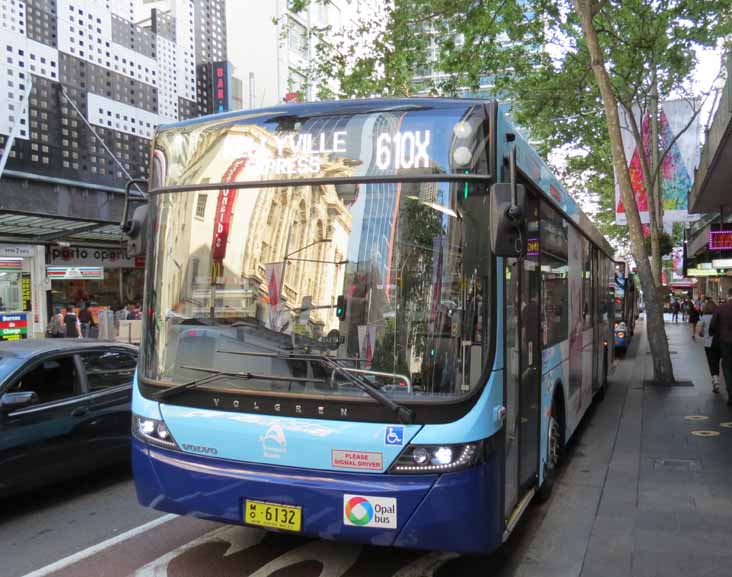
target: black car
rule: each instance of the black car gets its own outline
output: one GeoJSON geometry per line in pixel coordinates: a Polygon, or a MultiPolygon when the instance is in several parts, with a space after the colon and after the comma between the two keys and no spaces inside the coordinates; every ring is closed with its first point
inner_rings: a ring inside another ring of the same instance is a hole
{"type": "Polygon", "coordinates": [[[77,339],[40,339],[0,343],[0,497],[80,474],[102,466],[129,459],[131,418],[131,386],[137,363],[137,351],[135,347],[119,343],[77,339]]]}

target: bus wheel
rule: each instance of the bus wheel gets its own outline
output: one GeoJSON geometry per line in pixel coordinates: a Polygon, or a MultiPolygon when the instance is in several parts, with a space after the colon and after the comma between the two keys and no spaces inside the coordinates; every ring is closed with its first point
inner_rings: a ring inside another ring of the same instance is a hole
{"type": "Polygon", "coordinates": [[[562,422],[562,417],[556,401],[552,405],[551,413],[549,419],[547,445],[547,460],[544,470],[544,478],[543,483],[536,493],[536,500],[540,503],[546,502],[550,496],[557,477],[559,467],[561,466],[564,449],[564,436],[562,422]]]}

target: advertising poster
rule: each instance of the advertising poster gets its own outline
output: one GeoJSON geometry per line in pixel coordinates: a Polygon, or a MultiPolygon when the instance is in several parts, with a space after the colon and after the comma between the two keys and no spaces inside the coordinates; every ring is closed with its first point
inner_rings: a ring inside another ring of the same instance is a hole
{"type": "MultiPolygon", "coordinates": [[[[670,148],[661,164],[660,176],[663,193],[664,223],[683,222],[696,219],[688,215],[688,195],[692,187],[694,171],[697,166],[700,148],[699,139],[699,115],[691,121],[698,103],[692,100],[674,100],[661,103],[659,131],[660,151],[670,148]]],[[[631,181],[642,223],[650,223],[648,209],[648,194],[644,185],[640,154],[634,137],[631,123],[624,109],[620,106],[619,111],[622,138],[626,161],[629,167],[631,181]]],[[[646,155],[650,159],[650,128],[649,115],[645,113],[641,123],[640,110],[636,108],[634,112],[637,124],[641,132],[646,155]]],[[[625,210],[616,178],[615,202],[616,212],[616,224],[627,225],[625,210]]]]}

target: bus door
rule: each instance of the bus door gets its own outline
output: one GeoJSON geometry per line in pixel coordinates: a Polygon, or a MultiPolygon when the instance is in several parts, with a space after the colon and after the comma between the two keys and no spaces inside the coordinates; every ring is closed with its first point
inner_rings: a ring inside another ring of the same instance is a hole
{"type": "Polygon", "coordinates": [[[602,294],[601,289],[604,277],[600,271],[600,253],[596,247],[592,245],[592,298],[591,305],[594,310],[593,341],[594,345],[592,377],[592,392],[598,390],[602,384],[602,375],[604,348],[603,344],[606,339],[607,330],[604,323],[603,312],[601,308],[601,302],[602,294]]]}
{"type": "Polygon", "coordinates": [[[506,436],[505,457],[506,469],[504,511],[506,519],[510,518],[512,512],[527,490],[535,485],[539,458],[539,425],[541,361],[540,320],[540,288],[538,202],[530,193],[527,197],[527,255],[521,259],[506,258],[505,262],[506,344],[506,436]]]}

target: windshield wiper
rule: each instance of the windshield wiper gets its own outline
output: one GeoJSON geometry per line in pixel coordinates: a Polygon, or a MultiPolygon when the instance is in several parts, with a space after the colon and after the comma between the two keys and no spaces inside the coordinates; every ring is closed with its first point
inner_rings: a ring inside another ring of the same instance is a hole
{"type": "Polygon", "coordinates": [[[214,369],[184,365],[180,367],[184,369],[209,373],[208,376],[174,386],[159,392],[153,397],[157,400],[164,399],[184,391],[219,379],[223,377],[231,377],[243,380],[262,380],[292,382],[302,382],[326,384],[323,380],[298,377],[284,377],[269,375],[265,375],[248,372],[222,371],[214,369]]]}
{"type": "Polygon", "coordinates": [[[309,353],[290,353],[286,354],[249,351],[233,351],[217,350],[218,353],[246,356],[258,356],[288,360],[316,360],[326,367],[343,375],[350,380],[365,393],[395,414],[401,423],[410,424],[414,422],[415,414],[413,410],[398,403],[372,385],[358,372],[324,355],[309,353]]]}

